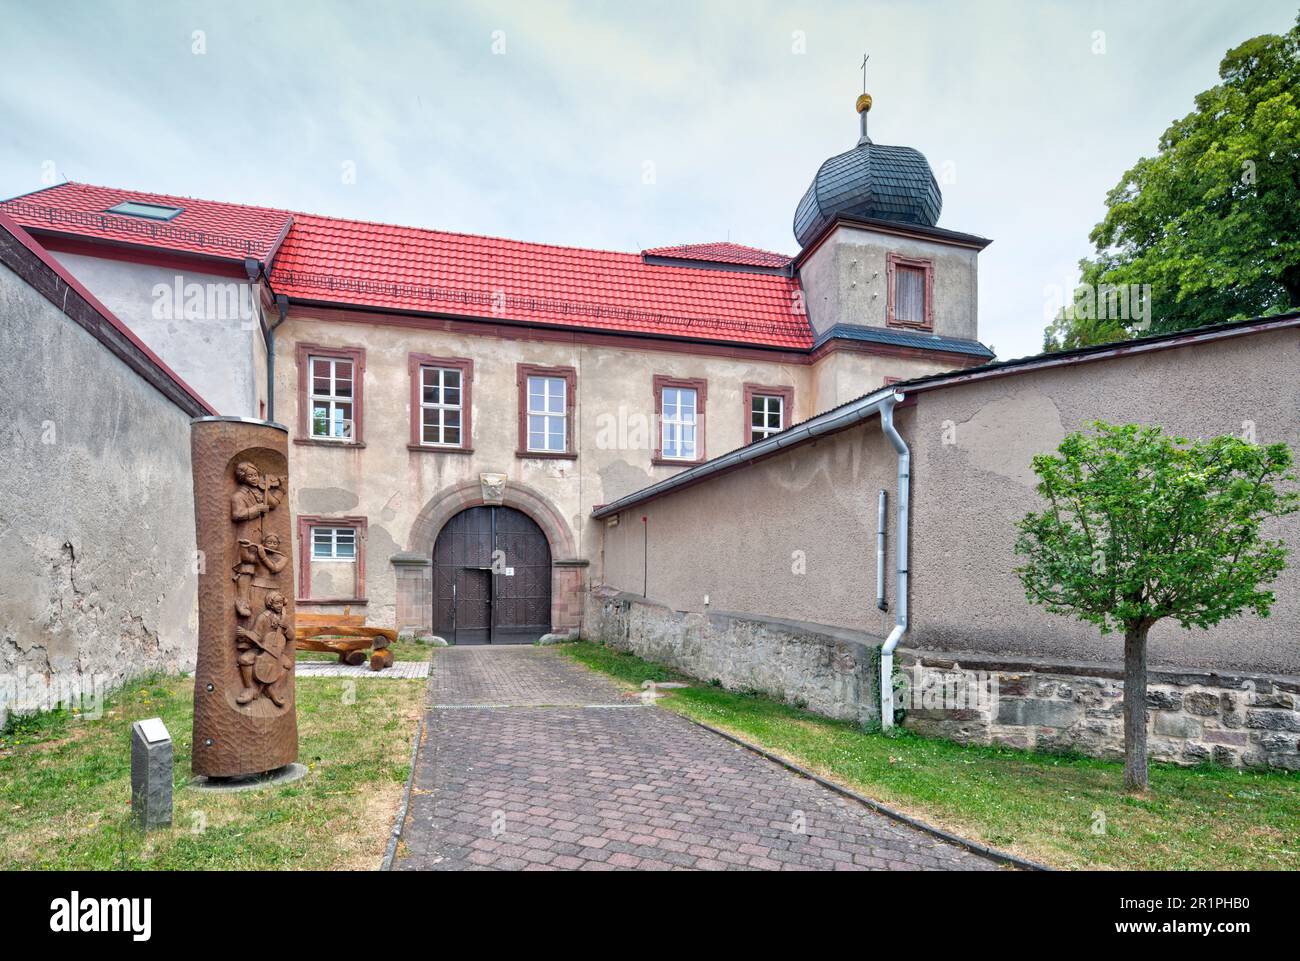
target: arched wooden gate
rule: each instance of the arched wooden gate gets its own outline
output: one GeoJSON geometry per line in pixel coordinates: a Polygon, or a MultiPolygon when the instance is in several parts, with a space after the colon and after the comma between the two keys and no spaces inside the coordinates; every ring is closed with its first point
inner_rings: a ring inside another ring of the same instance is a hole
{"type": "Polygon", "coordinates": [[[444,525],[436,540],[433,553],[433,621],[435,633],[459,644],[505,643],[531,643],[550,630],[551,596],[551,554],[545,535],[535,522],[523,512],[504,506],[475,506],[459,512],[444,525]]]}

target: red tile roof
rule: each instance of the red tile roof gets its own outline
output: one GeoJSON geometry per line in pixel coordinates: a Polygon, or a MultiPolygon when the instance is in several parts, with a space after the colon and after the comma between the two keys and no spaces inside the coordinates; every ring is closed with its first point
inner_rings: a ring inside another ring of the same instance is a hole
{"type": "Polygon", "coordinates": [[[247,257],[264,261],[286,229],[291,215],[285,210],[70,183],[65,183],[0,203],[0,209],[25,228],[243,261],[247,257]],[[182,212],[167,222],[105,212],[126,200],[181,208],[182,212]]]}
{"type": "Polygon", "coordinates": [[[809,347],[813,338],[805,315],[796,313],[798,283],[783,276],[644,264],[640,255],[548,245],[303,215],[299,215],[275,263],[272,285],[292,298],[403,310],[409,310],[796,348],[809,347]]]}
{"type": "MultiPolygon", "coordinates": [[[[557,246],[287,212],[281,210],[66,184],[2,203],[0,208],[28,228],[210,255],[264,258],[272,252],[271,287],[292,299],[338,305],[501,320],[796,349],[809,348],[813,340],[796,279],[772,274],[646,264],[642,255],[557,246]],[[127,199],[181,207],[184,212],[168,223],[108,215],[102,211],[127,199]],[[277,251],[273,246],[291,217],[291,227],[277,251]]],[[[716,248],[752,251],[739,245],[699,245],[716,248]]]]}
{"type": "Polygon", "coordinates": [[[715,242],[713,243],[687,244],[647,249],[641,253],[646,256],[750,266],[779,268],[788,265],[792,258],[787,255],[729,242],[715,242]]]}

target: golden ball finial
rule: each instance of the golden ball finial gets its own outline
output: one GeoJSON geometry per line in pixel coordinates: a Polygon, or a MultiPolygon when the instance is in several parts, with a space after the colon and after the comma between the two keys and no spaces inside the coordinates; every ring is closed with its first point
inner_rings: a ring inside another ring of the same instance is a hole
{"type": "Polygon", "coordinates": [[[856,111],[861,114],[871,109],[873,102],[871,95],[867,93],[863,93],[856,101],[856,111]]]}

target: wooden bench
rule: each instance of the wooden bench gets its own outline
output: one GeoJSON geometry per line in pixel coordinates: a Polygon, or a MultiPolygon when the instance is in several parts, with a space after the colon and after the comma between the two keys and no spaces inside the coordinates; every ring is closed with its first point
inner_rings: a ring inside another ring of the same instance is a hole
{"type": "Polygon", "coordinates": [[[366,626],[364,615],[352,615],[348,606],[342,614],[296,614],[295,643],[299,650],[317,651],[337,654],[340,663],[356,666],[366,662],[366,650],[372,650],[369,660],[370,669],[376,671],[391,667],[395,661],[389,648],[397,639],[397,631],[393,629],[366,626]]]}

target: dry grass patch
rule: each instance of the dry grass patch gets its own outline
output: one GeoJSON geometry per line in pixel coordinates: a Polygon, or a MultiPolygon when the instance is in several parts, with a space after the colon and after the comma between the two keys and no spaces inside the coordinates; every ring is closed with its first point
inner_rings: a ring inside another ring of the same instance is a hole
{"type": "Polygon", "coordinates": [[[189,788],[193,680],[184,676],[138,681],[115,693],[99,719],[85,720],[50,714],[7,731],[0,749],[0,869],[374,869],[380,861],[409,769],[411,739],[423,706],[423,680],[305,678],[298,680],[299,760],[308,765],[309,774],[298,782],[265,790],[225,794],[204,793],[189,788]],[[149,716],[161,716],[175,740],[174,827],[145,835],[130,824],[130,723],[149,716]]]}

